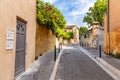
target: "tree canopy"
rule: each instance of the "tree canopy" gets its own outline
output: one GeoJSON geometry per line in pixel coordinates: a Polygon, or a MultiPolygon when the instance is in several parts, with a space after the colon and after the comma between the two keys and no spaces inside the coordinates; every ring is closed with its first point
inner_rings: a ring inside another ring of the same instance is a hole
{"type": "Polygon", "coordinates": [[[85,22],[89,25],[87,26],[91,26],[93,22],[94,21],[98,21],[102,27],[103,25],[103,18],[104,14],[107,10],[107,0],[96,0],[96,2],[95,2],[93,7],[90,7],[88,13],[87,11],[85,18],[84,16],[83,22],[85,22]]]}
{"type": "Polygon", "coordinates": [[[66,32],[66,36],[63,38],[73,38],[74,36],[73,32],[66,32]]]}
{"type": "Polygon", "coordinates": [[[81,37],[81,34],[89,30],[87,29],[89,28],[82,26],[84,27],[80,27],[79,29],[79,33],[81,37]]]}
{"type": "Polygon", "coordinates": [[[56,33],[57,36],[63,36],[64,34],[64,30],[63,30],[66,24],[66,21],[63,15],[60,11],[60,10],[53,6],[52,4],[43,2],[41,0],[37,0],[37,19],[38,23],[44,25],[49,29],[50,29],[55,33],[56,33]]]}

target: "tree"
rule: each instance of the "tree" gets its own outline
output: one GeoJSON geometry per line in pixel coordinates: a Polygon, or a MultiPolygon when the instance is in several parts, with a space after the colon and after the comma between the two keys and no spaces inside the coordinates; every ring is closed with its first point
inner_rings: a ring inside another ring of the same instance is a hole
{"type": "Polygon", "coordinates": [[[73,32],[66,32],[66,34],[64,38],[65,38],[69,39],[74,37],[74,36],[73,32]]]}
{"type": "Polygon", "coordinates": [[[88,14],[84,17],[83,22],[87,22],[88,27],[90,27],[92,24],[93,20],[90,14],[91,13],[85,13],[88,14]]]}
{"type": "Polygon", "coordinates": [[[55,33],[57,37],[62,37],[66,36],[66,34],[64,30],[65,29],[56,28],[55,33]]]}
{"type": "Polygon", "coordinates": [[[97,0],[94,4],[94,6],[89,8],[89,12],[87,12],[85,18],[84,16],[83,22],[86,22],[90,27],[92,25],[93,21],[98,21],[102,27],[103,25],[103,18],[104,14],[107,10],[107,0],[97,0]]]}
{"type": "Polygon", "coordinates": [[[88,31],[88,28],[83,26],[84,27],[80,27],[79,30],[80,37],[82,34],[83,33],[85,32],[88,31]]]}
{"type": "Polygon", "coordinates": [[[66,21],[63,15],[60,11],[60,10],[55,7],[49,3],[45,3],[40,0],[37,0],[37,19],[38,23],[44,25],[49,29],[50,29],[55,33],[56,33],[57,36],[61,36],[64,35],[60,33],[60,34],[57,32],[62,32],[64,27],[65,27],[66,21]]]}
{"type": "Polygon", "coordinates": [[[69,36],[69,38],[73,38],[74,36],[73,32],[69,32],[67,33],[69,36]]]}

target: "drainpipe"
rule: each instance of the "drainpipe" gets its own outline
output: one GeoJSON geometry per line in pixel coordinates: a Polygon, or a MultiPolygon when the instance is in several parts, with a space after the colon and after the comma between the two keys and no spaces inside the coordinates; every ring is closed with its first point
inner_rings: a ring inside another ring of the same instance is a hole
{"type": "Polygon", "coordinates": [[[108,48],[108,54],[110,54],[110,23],[109,25],[110,18],[109,13],[110,15],[110,7],[109,2],[110,4],[109,0],[108,1],[108,21],[107,19],[108,23],[108,32],[107,30],[108,34],[108,43],[109,41],[108,48]]]}

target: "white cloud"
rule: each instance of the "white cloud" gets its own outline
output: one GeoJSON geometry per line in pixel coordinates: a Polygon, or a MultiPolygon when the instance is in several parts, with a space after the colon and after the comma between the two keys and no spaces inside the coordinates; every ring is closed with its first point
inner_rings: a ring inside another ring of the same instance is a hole
{"type": "Polygon", "coordinates": [[[80,0],[82,4],[83,3],[87,3],[89,1],[87,0],[80,0]]]}
{"type": "Polygon", "coordinates": [[[94,4],[94,2],[89,2],[91,3],[86,4],[86,6],[84,6],[76,10],[72,11],[69,15],[73,15],[73,16],[81,14],[86,14],[84,13],[88,12],[89,7],[92,7],[94,4]]]}
{"type": "Polygon", "coordinates": [[[89,3],[89,0],[75,0],[72,4],[76,5],[76,7],[79,6],[83,6],[88,3],[89,3]]]}
{"type": "Polygon", "coordinates": [[[42,0],[45,2],[50,2],[52,4],[56,2],[56,0],[42,0]]]}
{"type": "Polygon", "coordinates": [[[42,0],[45,2],[50,2],[50,3],[55,5],[55,6],[61,10],[65,17],[67,21],[67,24],[75,24],[79,26],[84,25],[82,26],[86,25],[86,24],[82,22],[82,20],[86,12],[88,12],[89,7],[91,7],[95,4],[93,3],[97,0],[42,0]]]}
{"type": "Polygon", "coordinates": [[[67,9],[66,4],[67,3],[63,2],[58,5],[56,6],[62,11],[67,9]]]}
{"type": "Polygon", "coordinates": [[[67,25],[77,25],[74,23],[67,23],[67,25]]]}

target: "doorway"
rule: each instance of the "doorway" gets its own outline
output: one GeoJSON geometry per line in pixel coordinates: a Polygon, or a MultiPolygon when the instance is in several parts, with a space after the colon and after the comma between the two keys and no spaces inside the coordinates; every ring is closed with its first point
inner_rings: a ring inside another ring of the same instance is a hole
{"type": "Polygon", "coordinates": [[[16,76],[25,71],[25,53],[26,49],[25,51],[26,47],[25,49],[26,43],[26,24],[27,23],[23,22],[22,21],[17,19],[16,25],[17,23],[16,28],[16,48],[15,61],[15,76],[16,76]]]}

